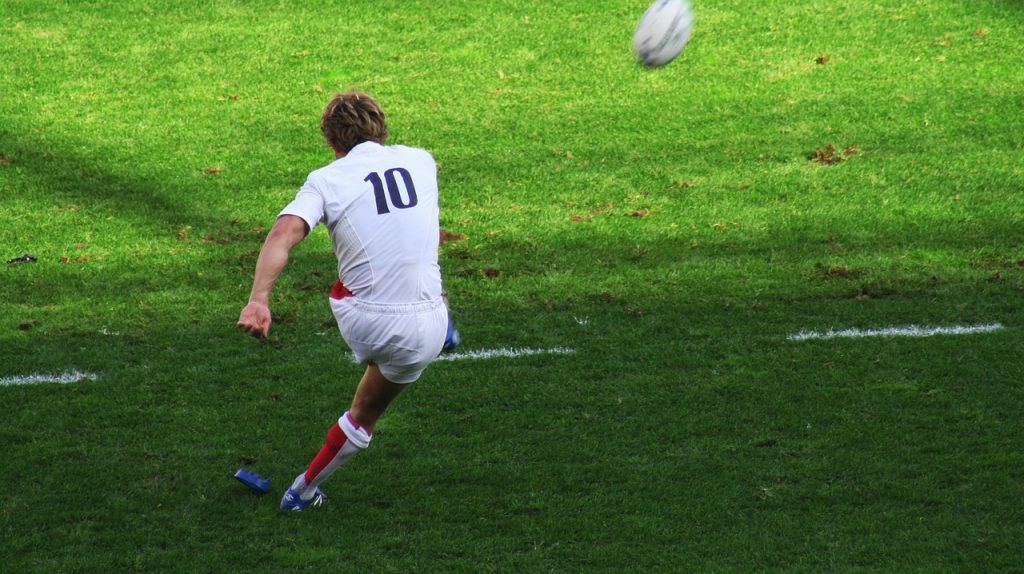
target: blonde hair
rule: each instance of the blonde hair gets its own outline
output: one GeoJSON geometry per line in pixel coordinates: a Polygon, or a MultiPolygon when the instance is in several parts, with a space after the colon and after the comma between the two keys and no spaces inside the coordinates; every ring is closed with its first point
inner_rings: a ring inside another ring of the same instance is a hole
{"type": "Polygon", "coordinates": [[[382,145],[387,141],[388,133],[384,113],[378,102],[368,94],[356,91],[349,91],[335,94],[325,107],[321,121],[321,129],[329,145],[336,151],[348,153],[355,146],[366,141],[373,141],[382,145]]]}

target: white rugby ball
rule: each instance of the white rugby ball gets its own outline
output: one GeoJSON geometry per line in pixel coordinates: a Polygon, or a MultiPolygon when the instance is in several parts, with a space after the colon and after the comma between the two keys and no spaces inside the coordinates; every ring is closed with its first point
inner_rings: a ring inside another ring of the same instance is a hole
{"type": "Polygon", "coordinates": [[[645,12],[638,25],[633,38],[633,47],[638,60],[646,66],[655,67],[662,66],[670,62],[682,52],[691,36],[694,20],[694,13],[689,2],[685,0],[656,0],[645,12]]]}

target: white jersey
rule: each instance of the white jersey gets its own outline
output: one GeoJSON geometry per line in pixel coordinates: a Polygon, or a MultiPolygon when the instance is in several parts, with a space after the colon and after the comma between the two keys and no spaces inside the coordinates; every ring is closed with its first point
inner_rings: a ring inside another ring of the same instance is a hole
{"type": "Polygon", "coordinates": [[[294,200],[279,215],[296,215],[306,221],[311,231],[322,221],[327,227],[338,262],[338,274],[341,281],[359,300],[381,303],[408,303],[433,300],[443,295],[438,261],[439,221],[437,167],[433,157],[425,150],[403,146],[383,146],[374,142],[363,142],[356,146],[345,156],[311,173],[294,200]]]}

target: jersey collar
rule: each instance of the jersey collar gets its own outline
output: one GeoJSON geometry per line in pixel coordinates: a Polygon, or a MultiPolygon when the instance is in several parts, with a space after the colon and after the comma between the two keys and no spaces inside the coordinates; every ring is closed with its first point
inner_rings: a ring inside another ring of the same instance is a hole
{"type": "Polygon", "coordinates": [[[355,146],[347,153],[345,157],[348,157],[376,150],[384,147],[380,144],[373,141],[364,141],[355,146]]]}

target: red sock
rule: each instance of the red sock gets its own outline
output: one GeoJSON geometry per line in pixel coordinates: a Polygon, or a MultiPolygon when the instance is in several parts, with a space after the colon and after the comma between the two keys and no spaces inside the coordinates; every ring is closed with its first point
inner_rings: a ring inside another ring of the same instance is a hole
{"type": "Polygon", "coordinates": [[[311,484],[320,473],[335,457],[347,441],[347,437],[336,422],[327,432],[326,439],[324,444],[309,466],[305,473],[305,478],[306,484],[311,484]]]}

